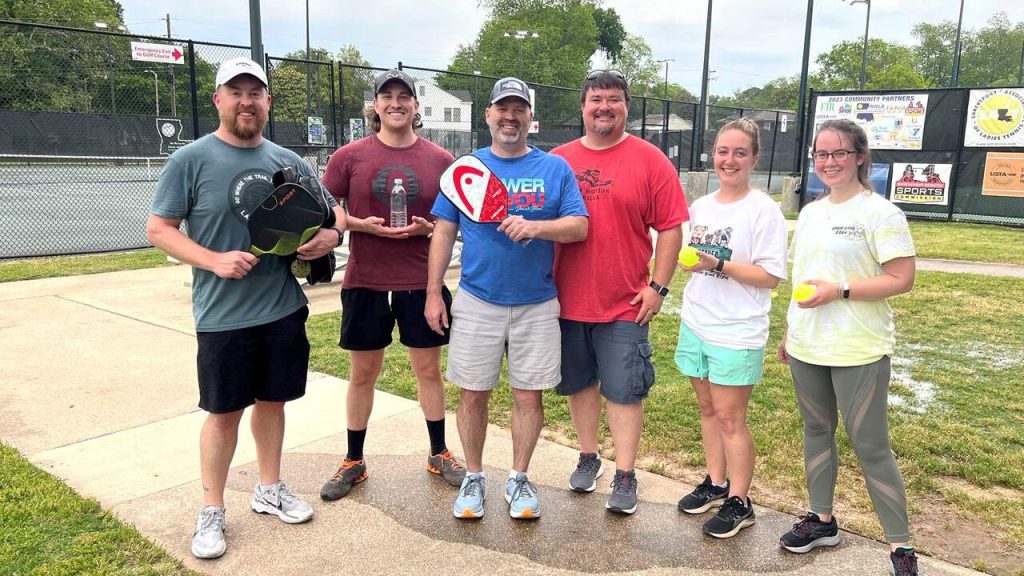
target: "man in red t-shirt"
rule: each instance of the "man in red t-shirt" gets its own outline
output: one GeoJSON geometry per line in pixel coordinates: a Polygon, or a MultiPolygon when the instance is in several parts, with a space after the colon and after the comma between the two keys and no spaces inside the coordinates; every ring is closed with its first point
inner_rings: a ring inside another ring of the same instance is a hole
{"type": "MultiPolygon", "coordinates": [[[[340,346],[350,352],[350,382],[347,393],[347,455],[332,478],[321,489],[323,500],[338,500],[367,477],[363,448],[376,384],[383,362],[385,349],[392,341],[392,332],[397,322],[401,343],[407,347],[410,363],[418,382],[418,396],[426,421],[430,442],[427,469],[454,486],[460,486],[466,470],[446,447],[444,390],[439,368],[441,347],[449,342],[448,330],[439,335],[430,328],[424,317],[429,239],[434,224],[428,219],[440,186],[440,176],[454,158],[449,152],[416,135],[415,129],[422,126],[414,79],[396,68],[377,76],[372,112],[369,119],[375,133],[342,147],[329,158],[323,183],[336,199],[347,202],[347,221],[350,232],[350,252],[341,292],[342,310],[340,346]],[[404,193],[407,218],[402,226],[392,222],[391,195],[404,193]]],[[[446,288],[442,297],[450,310],[451,297],[446,288]]]]}
{"type": "Polygon", "coordinates": [[[582,448],[576,471],[570,476],[570,486],[577,492],[592,492],[603,469],[599,455],[598,436],[602,394],[607,401],[607,417],[616,453],[616,468],[608,510],[631,515],[638,505],[634,467],[643,421],[643,401],[655,379],[648,336],[649,321],[660,311],[682,242],[682,223],[689,219],[685,197],[675,168],[660,150],[647,142],[624,132],[629,106],[629,88],[621,72],[596,71],[587,76],[581,91],[581,108],[586,135],[551,152],[566,158],[576,175],[590,216],[590,231],[585,242],[556,245],[555,277],[561,309],[562,347],[562,379],[556,392],[567,397],[573,422],[582,448]],[[656,257],[653,279],[649,269],[652,254],[656,257]],[[657,231],[656,247],[652,245],[651,228],[657,231]]]}

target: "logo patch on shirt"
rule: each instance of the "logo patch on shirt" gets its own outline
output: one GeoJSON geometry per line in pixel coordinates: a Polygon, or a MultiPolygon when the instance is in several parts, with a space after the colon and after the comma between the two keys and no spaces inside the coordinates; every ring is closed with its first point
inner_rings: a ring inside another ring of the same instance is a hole
{"type": "Polygon", "coordinates": [[[865,238],[865,231],[863,225],[858,224],[856,225],[837,225],[832,227],[832,232],[835,237],[846,239],[851,241],[862,240],[865,238]]]}
{"type": "Polygon", "coordinates": [[[613,180],[609,179],[601,179],[601,170],[586,168],[574,173],[580,187],[581,193],[585,201],[590,201],[597,200],[610,193],[613,180]]]}
{"type": "Polygon", "coordinates": [[[411,206],[418,196],[420,189],[420,184],[413,170],[407,166],[401,165],[390,165],[380,169],[372,182],[372,192],[375,199],[390,210],[390,193],[397,179],[401,179],[406,193],[406,205],[411,206]]]}
{"type": "Polygon", "coordinates": [[[248,219],[252,212],[274,189],[271,173],[263,170],[255,169],[242,172],[235,176],[228,191],[230,196],[229,201],[233,213],[243,224],[247,224],[248,219]]]}

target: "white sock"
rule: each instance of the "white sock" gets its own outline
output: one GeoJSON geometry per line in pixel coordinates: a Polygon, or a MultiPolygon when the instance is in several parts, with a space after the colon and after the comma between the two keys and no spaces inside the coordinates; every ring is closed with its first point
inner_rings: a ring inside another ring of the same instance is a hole
{"type": "Polygon", "coordinates": [[[713,483],[713,486],[719,488],[726,488],[728,485],[728,480],[725,481],[725,482],[721,484],[713,483]]]}
{"type": "Polygon", "coordinates": [[[516,479],[519,474],[526,476],[526,473],[517,471],[515,470],[510,470],[508,477],[510,479],[516,479]]]}
{"type": "Polygon", "coordinates": [[[276,483],[269,485],[263,485],[261,482],[260,486],[259,484],[261,492],[267,492],[272,488],[278,483],[276,483]]]}
{"type": "Polygon", "coordinates": [[[467,470],[467,477],[474,477],[485,478],[485,474],[483,471],[479,472],[468,472],[467,470]]]}

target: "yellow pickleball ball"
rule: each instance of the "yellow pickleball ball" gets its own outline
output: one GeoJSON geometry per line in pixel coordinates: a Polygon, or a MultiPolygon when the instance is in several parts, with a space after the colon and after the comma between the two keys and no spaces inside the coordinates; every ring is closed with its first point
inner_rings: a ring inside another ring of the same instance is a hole
{"type": "Polygon", "coordinates": [[[697,264],[700,260],[696,249],[691,246],[686,246],[679,252],[679,263],[684,266],[691,267],[697,264]]]}
{"type": "Polygon", "coordinates": [[[794,301],[801,302],[808,300],[817,292],[815,286],[804,283],[800,283],[795,286],[792,293],[794,301]]]}
{"type": "Polygon", "coordinates": [[[311,273],[311,264],[307,261],[295,259],[291,264],[291,273],[297,278],[306,278],[311,273]]]}

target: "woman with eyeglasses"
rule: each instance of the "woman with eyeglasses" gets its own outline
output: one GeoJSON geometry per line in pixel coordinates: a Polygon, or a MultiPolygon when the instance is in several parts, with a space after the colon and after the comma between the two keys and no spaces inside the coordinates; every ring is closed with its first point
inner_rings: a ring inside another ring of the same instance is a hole
{"type": "Polygon", "coordinates": [[[790,250],[794,283],[810,284],[812,295],[790,303],[787,316],[788,329],[779,346],[779,359],[790,366],[804,428],[805,471],[811,509],[780,539],[780,546],[794,553],[806,553],[818,546],[833,546],[839,543],[838,525],[832,511],[838,464],[835,437],[839,412],[866,479],[867,489],[890,546],[890,573],[899,576],[917,575],[917,561],[910,540],[904,483],[888,440],[887,405],[891,358],[895,345],[893,313],[887,298],[910,291],[915,279],[915,250],[904,213],[887,200],[872,191],[870,182],[871,156],[865,131],[850,120],[829,120],[820,125],[813,142],[814,169],[826,186],[824,194],[801,211],[790,250]]]}
{"type": "Polygon", "coordinates": [[[693,273],[685,289],[675,361],[680,371],[691,380],[699,406],[702,441],[708,471],[703,482],[678,502],[679,511],[700,515],[720,503],[716,514],[703,524],[704,533],[717,538],[730,538],[755,522],[755,515],[748,494],[754,472],[755,445],[747,423],[747,409],[754,385],[762,378],[773,290],[787,274],[786,259],[787,226],[778,204],[765,193],[752,187],[750,179],[759,157],[759,129],[753,121],[743,118],[725,124],[716,137],[713,155],[714,168],[721,184],[717,191],[694,202],[691,208],[689,248],[697,250],[698,261],[687,266],[685,255],[680,258],[680,268],[693,273]]]}

